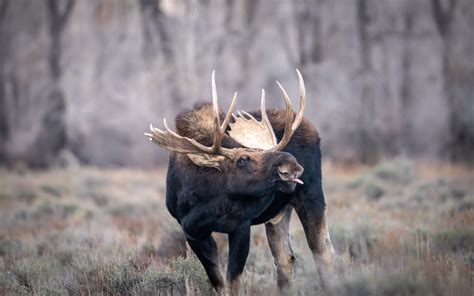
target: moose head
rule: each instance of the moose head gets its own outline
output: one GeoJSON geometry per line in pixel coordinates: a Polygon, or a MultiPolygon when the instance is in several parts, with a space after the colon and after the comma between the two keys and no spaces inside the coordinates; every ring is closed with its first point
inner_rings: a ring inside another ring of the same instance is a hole
{"type": "Polygon", "coordinates": [[[200,143],[195,139],[180,135],[170,129],[164,118],[164,130],[159,129],[150,124],[150,133],[144,133],[152,141],[162,147],[172,151],[185,154],[196,166],[212,168],[221,172],[226,178],[226,187],[230,193],[259,194],[274,189],[289,193],[294,191],[297,184],[304,184],[299,178],[303,172],[303,167],[299,164],[294,156],[289,153],[281,151],[288,143],[303,119],[306,99],[304,81],[298,69],[297,72],[299,81],[300,99],[299,109],[295,116],[290,98],[281,84],[277,81],[286,105],[284,127],[284,133],[279,142],[268,118],[265,103],[265,92],[262,88],[261,101],[261,112],[253,115],[244,111],[233,114],[237,97],[237,91],[234,95],[230,106],[222,122],[219,115],[218,101],[214,71],[212,75],[212,108],[213,142],[211,146],[207,146],[200,143]],[[233,148],[221,147],[223,137],[230,137],[242,147],[233,148]],[[261,117],[260,121],[254,117],[261,117]]]}

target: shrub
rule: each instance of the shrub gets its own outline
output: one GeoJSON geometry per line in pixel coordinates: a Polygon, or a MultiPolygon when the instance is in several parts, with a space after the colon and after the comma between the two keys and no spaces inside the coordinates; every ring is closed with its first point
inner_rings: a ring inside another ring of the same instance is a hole
{"type": "Polygon", "coordinates": [[[377,166],[374,170],[374,175],[379,179],[397,185],[406,185],[410,183],[414,179],[413,164],[406,160],[396,160],[388,162],[383,162],[377,166]]]}
{"type": "Polygon", "coordinates": [[[111,267],[106,276],[106,281],[105,292],[108,294],[120,294],[118,295],[130,294],[136,285],[141,282],[141,277],[139,271],[135,267],[131,265],[127,262],[123,262],[111,267]]]}
{"type": "Polygon", "coordinates": [[[205,295],[211,294],[214,291],[210,284],[206,273],[203,267],[199,261],[193,256],[186,257],[179,257],[175,260],[171,262],[172,269],[179,275],[189,280],[205,295]]]}
{"type": "Polygon", "coordinates": [[[22,261],[14,265],[10,271],[10,273],[15,281],[14,285],[16,292],[23,292],[34,293],[38,290],[36,288],[36,284],[38,277],[36,272],[26,261],[22,261]]]}
{"type": "Polygon", "coordinates": [[[49,184],[45,184],[40,187],[41,190],[46,193],[54,197],[61,197],[64,193],[67,190],[63,187],[59,186],[54,186],[49,184]]]}
{"type": "Polygon", "coordinates": [[[180,276],[175,273],[161,273],[156,271],[151,268],[148,268],[143,276],[142,282],[140,283],[139,292],[140,295],[182,295],[186,294],[186,287],[184,277],[180,276]]]}
{"type": "Polygon", "coordinates": [[[435,249],[440,252],[474,252],[474,229],[462,229],[460,230],[450,230],[434,234],[433,243],[435,249]]]}

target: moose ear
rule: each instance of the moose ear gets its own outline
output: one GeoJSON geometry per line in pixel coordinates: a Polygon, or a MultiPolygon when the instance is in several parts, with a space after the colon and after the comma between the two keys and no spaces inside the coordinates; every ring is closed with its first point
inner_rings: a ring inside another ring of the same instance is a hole
{"type": "Polygon", "coordinates": [[[186,154],[193,163],[199,166],[209,167],[214,168],[220,171],[221,171],[222,167],[222,164],[225,159],[225,157],[220,155],[212,155],[204,153],[188,153],[186,154]]]}

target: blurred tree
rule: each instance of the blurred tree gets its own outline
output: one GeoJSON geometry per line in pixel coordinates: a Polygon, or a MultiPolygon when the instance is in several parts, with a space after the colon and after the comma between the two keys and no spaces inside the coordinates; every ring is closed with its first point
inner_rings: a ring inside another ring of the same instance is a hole
{"type": "Polygon", "coordinates": [[[62,54],[62,50],[61,37],[74,6],[75,0],[46,0],[47,5],[49,29],[50,41],[50,47],[48,57],[51,80],[51,91],[47,98],[46,109],[42,119],[40,132],[35,142],[35,155],[40,156],[31,158],[29,160],[30,165],[37,167],[46,167],[52,164],[52,163],[62,149],[66,147],[67,143],[66,118],[66,104],[63,92],[61,88],[60,81],[62,74],[61,62],[62,54]]]}
{"type": "Polygon", "coordinates": [[[9,2],[9,0],[0,0],[0,44],[3,44],[0,47],[0,164],[5,163],[6,161],[5,145],[6,145],[9,133],[7,117],[7,107],[5,93],[4,61],[6,58],[6,49],[7,39],[5,27],[5,17],[9,2]]]}
{"type": "Polygon", "coordinates": [[[403,41],[401,56],[400,87],[401,119],[400,136],[399,143],[403,143],[400,148],[402,153],[407,154],[415,147],[413,138],[417,136],[414,132],[412,124],[412,108],[414,107],[412,89],[411,87],[412,79],[411,69],[412,65],[413,54],[411,50],[412,40],[417,38],[413,33],[414,13],[408,2],[403,11],[403,41]]]}
{"type": "Polygon", "coordinates": [[[138,0],[77,1],[73,0],[0,0],[0,155],[0,163],[22,160],[31,166],[46,167],[61,148],[67,147],[85,163],[100,165],[125,165],[150,167],[159,162],[164,163],[166,154],[145,141],[142,135],[148,122],[156,123],[161,116],[170,119],[180,111],[210,97],[209,78],[212,68],[217,70],[219,92],[224,104],[233,91],[239,91],[239,109],[253,109],[257,106],[259,88],[267,89],[269,107],[283,106],[273,80],[278,80],[293,93],[297,86],[293,68],[302,69],[312,99],[308,103],[306,116],[317,125],[324,140],[322,144],[325,155],[337,161],[354,161],[373,162],[380,158],[401,153],[407,156],[435,158],[447,153],[452,160],[474,160],[474,105],[471,100],[474,89],[474,7],[471,0],[410,0],[388,1],[364,0],[331,1],[323,0],[283,0],[279,1],[245,0],[138,0]]]}
{"type": "Polygon", "coordinates": [[[140,0],[140,9],[142,22],[143,36],[144,41],[143,44],[144,59],[147,60],[154,58],[158,54],[163,54],[166,60],[168,58],[172,58],[173,52],[170,46],[171,43],[169,35],[165,27],[166,23],[166,14],[163,13],[160,0],[140,0]]]}
{"type": "MultiPolygon", "coordinates": [[[[239,51],[238,56],[238,62],[240,66],[240,70],[242,74],[236,84],[236,89],[243,89],[248,82],[248,78],[255,69],[251,63],[251,49],[258,37],[258,29],[265,25],[261,19],[258,19],[258,15],[260,11],[261,4],[261,0],[245,0],[243,1],[227,0],[225,8],[224,28],[223,36],[231,36],[232,39],[235,39],[238,47],[244,49],[239,51]]],[[[226,54],[224,50],[228,42],[225,42],[225,38],[221,38],[216,47],[216,54],[221,56],[226,54]]]]}
{"type": "Polygon", "coordinates": [[[49,56],[49,60],[51,76],[56,83],[60,78],[62,73],[60,64],[61,62],[62,52],[61,39],[62,33],[69,18],[74,6],[75,0],[47,0],[48,17],[49,25],[49,29],[51,41],[49,56]]]}
{"type": "Polygon", "coordinates": [[[177,38],[180,33],[178,20],[171,17],[164,13],[162,6],[163,4],[161,0],[140,0],[139,3],[142,22],[143,38],[143,57],[148,68],[158,66],[151,61],[160,61],[160,65],[162,78],[167,84],[170,89],[170,95],[173,99],[172,101],[176,108],[180,108],[184,99],[182,88],[179,84],[179,79],[174,75],[177,71],[180,50],[174,47],[173,38],[177,38]]]}
{"type": "Polygon", "coordinates": [[[375,118],[375,102],[372,79],[373,73],[371,63],[371,42],[368,30],[370,19],[368,11],[368,0],[357,0],[356,13],[356,20],[359,43],[360,63],[360,67],[356,75],[360,81],[360,104],[358,128],[357,142],[358,155],[360,155],[361,161],[365,163],[374,163],[380,158],[380,136],[379,138],[374,124],[375,118]]]}
{"type": "MultiPolygon", "coordinates": [[[[449,134],[447,138],[446,146],[445,150],[448,157],[457,162],[467,161],[474,162],[474,130],[469,121],[462,115],[468,110],[464,110],[467,104],[473,105],[472,92],[467,94],[467,99],[465,94],[459,92],[460,88],[466,87],[462,74],[465,70],[459,68],[453,60],[453,46],[457,45],[454,40],[456,32],[452,32],[458,5],[458,0],[431,0],[432,6],[432,13],[435,24],[442,41],[442,73],[444,80],[443,82],[445,97],[447,101],[449,134]]],[[[472,77],[474,69],[470,69],[470,74],[464,73],[472,77]]],[[[473,13],[473,10],[468,8],[467,13],[473,13]]],[[[467,81],[468,84],[472,84],[472,81],[467,81]]],[[[469,60],[465,62],[469,65],[469,60]]],[[[472,89],[472,85],[467,87],[472,89]]],[[[470,3],[471,8],[473,3],[470,3]]],[[[473,36],[470,36],[471,41],[473,36]]],[[[470,114],[472,118],[474,115],[470,114]]]]}

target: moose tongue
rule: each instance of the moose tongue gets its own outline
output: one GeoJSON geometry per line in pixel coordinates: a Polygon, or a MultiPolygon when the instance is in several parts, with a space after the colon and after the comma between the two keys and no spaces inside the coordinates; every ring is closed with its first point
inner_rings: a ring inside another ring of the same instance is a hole
{"type": "Polygon", "coordinates": [[[296,178],[297,179],[293,179],[290,181],[303,185],[304,184],[302,180],[301,182],[301,180],[296,178]]]}

